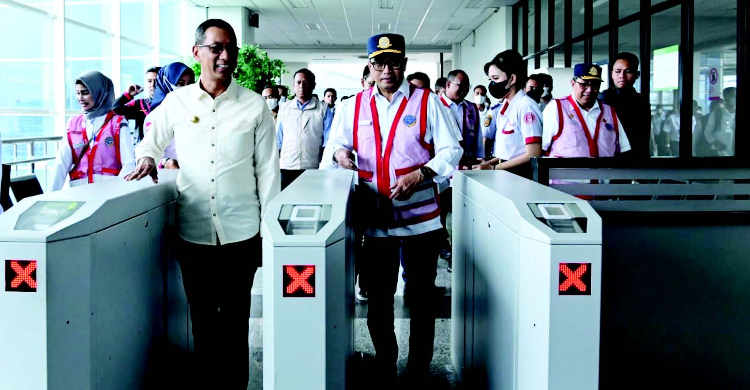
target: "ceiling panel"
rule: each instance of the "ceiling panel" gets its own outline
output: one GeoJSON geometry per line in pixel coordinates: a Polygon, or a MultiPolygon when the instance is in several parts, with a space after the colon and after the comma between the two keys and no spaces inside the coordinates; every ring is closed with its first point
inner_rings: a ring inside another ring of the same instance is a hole
{"type": "Polygon", "coordinates": [[[258,44],[267,49],[292,49],[300,47],[329,50],[350,47],[364,47],[369,36],[379,33],[392,32],[403,34],[408,45],[437,50],[450,50],[451,44],[459,42],[488,18],[496,8],[514,3],[518,0],[393,0],[393,9],[380,9],[380,0],[189,0],[197,5],[210,7],[227,6],[241,6],[260,13],[260,26],[255,35],[258,44]]]}

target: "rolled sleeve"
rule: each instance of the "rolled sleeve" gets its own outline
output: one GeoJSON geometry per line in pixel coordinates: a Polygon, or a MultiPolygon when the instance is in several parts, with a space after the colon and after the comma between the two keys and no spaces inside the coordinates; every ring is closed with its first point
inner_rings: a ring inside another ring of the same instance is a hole
{"type": "Polygon", "coordinates": [[[548,150],[551,144],[553,138],[557,133],[559,129],[559,120],[557,110],[557,102],[550,102],[545,108],[543,113],[542,136],[542,150],[548,150]]]}
{"type": "Polygon", "coordinates": [[[353,124],[354,110],[357,104],[349,104],[357,98],[355,97],[340,103],[335,116],[333,116],[327,144],[324,150],[319,169],[334,169],[338,168],[338,164],[333,159],[334,155],[336,151],[343,148],[349,150],[353,150],[353,124]]]}
{"type": "Polygon", "coordinates": [[[628,138],[625,132],[622,124],[618,116],[617,121],[619,135],[619,139],[620,153],[623,153],[631,150],[631,146],[628,138]]]}
{"type": "Polygon", "coordinates": [[[538,106],[529,104],[519,107],[518,116],[518,121],[520,125],[520,130],[524,140],[525,145],[536,143],[542,143],[543,130],[541,116],[538,106]]]}

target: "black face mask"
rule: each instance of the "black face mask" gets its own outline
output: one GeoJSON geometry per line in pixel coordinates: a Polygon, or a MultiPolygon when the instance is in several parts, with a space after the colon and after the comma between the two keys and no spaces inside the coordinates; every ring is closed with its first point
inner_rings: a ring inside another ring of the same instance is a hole
{"type": "Polygon", "coordinates": [[[534,87],[526,94],[538,103],[540,100],[543,93],[544,92],[542,87],[534,87]]]}
{"type": "Polygon", "coordinates": [[[500,82],[490,81],[488,88],[489,93],[496,99],[501,99],[505,97],[508,93],[510,91],[510,87],[507,87],[508,79],[500,82]]]}

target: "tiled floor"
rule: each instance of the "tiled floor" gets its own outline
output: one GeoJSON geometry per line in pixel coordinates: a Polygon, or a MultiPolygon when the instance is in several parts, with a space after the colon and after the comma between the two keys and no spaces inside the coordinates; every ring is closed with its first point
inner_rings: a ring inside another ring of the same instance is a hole
{"type": "MultiPolygon", "coordinates": [[[[436,320],[435,351],[432,363],[432,382],[429,386],[431,390],[455,389],[456,387],[450,353],[450,329],[451,325],[450,312],[451,274],[447,272],[447,262],[441,259],[438,263],[438,272],[435,285],[444,292],[443,305],[436,320]]],[[[263,362],[262,339],[262,302],[261,298],[262,288],[261,270],[259,270],[254,280],[249,340],[251,353],[249,389],[262,389],[262,366],[263,362]]],[[[409,333],[409,325],[408,310],[403,305],[403,281],[400,277],[395,306],[396,319],[394,324],[399,347],[399,357],[398,364],[399,376],[403,372],[408,354],[407,349],[409,333]]],[[[355,325],[355,351],[374,356],[374,350],[366,324],[366,303],[357,302],[355,325]]]]}

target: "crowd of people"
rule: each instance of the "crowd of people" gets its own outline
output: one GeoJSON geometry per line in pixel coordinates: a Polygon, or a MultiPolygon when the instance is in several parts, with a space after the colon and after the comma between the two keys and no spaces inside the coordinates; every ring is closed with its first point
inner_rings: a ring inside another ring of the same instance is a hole
{"type": "MultiPolygon", "coordinates": [[[[395,382],[398,348],[394,331],[394,299],[398,276],[408,280],[409,298],[420,304],[411,306],[408,373],[415,381],[427,374],[432,359],[437,299],[433,295],[438,257],[451,258],[446,222],[451,203],[451,178],[456,170],[503,170],[529,177],[531,157],[643,157],[673,153],[679,142],[679,115],[659,112],[652,117],[648,98],[635,91],[639,62],[632,53],[618,53],[609,76],[597,64],[575,64],[568,95],[554,99],[552,77],[546,74],[527,74],[527,63],[517,51],[507,50],[489,58],[483,69],[489,83],[472,83],[466,71],[457,68],[436,81],[432,90],[430,77],[419,72],[406,75],[408,60],[403,36],[379,33],[367,41],[368,60],[360,79],[362,91],[337,103],[336,89],[325,89],[322,101],[315,95],[316,75],[305,67],[294,72],[291,97],[285,86],[269,85],[259,94],[237,84],[231,77],[237,65],[238,41],[230,24],[214,18],[198,26],[192,53],[201,66],[199,81],[189,67],[179,62],[146,70],[146,90],[131,84],[116,101],[112,81],[97,70],[83,73],[74,84],[83,113],[70,119],[67,129],[68,147],[62,147],[57,158],[53,189],[61,188],[67,179],[72,187],[118,177],[136,181],[148,176],[156,183],[160,169],[180,168],[178,181],[176,257],[180,265],[190,306],[198,367],[194,373],[206,383],[223,382],[224,388],[244,388],[248,379],[248,322],[252,281],[261,259],[259,225],[268,201],[308,169],[349,169],[357,172],[355,230],[362,245],[356,249],[360,299],[368,302],[368,327],[376,351],[377,381],[386,384],[395,382]],[[233,257],[233,275],[220,291],[200,282],[204,259],[220,259],[233,257]],[[600,91],[604,76],[615,81],[606,91],[600,91]],[[136,122],[132,143],[128,120],[136,122]]],[[[731,89],[704,118],[697,112],[694,126],[701,148],[720,155],[733,149],[728,133],[734,113],[734,93],[731,89]]]]}

